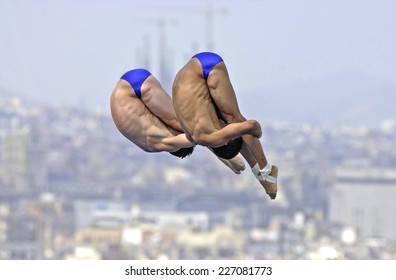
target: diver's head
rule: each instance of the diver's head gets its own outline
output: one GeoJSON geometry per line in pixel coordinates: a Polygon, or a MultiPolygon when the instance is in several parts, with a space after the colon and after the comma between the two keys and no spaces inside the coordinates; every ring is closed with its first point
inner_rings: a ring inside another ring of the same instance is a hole
{"type": "Polygon", "coordinates": [[[195,146],[187,148],[182,148],[174,152],[171,152],[169,153],[177,157],[181,158],[185,158],[186,156],[190,156],[193,152],[195,146]]]}

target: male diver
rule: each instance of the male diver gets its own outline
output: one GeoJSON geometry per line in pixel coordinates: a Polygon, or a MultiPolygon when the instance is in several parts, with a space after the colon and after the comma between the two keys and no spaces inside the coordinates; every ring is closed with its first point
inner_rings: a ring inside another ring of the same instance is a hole
{"type": "MultiPolygon", "coordinates": [[[[183,158],[189,155],[193,152],[195,144],[190,142],[186,137],[176,117],[171,98],[165,91],[157,79],[147,69],[135,69],[125,73],[120,79],[112,93],[110,100],[111,111],[113,120],[117,128],[124,136],[143,150],[147,152],[169,152],[173,155],[178,157],[183,158]]],[[[245,168],[244,163],[240,156],[228,160],[218,158],[238,175],[245,168]]]]}
{"type": "Polygon", "coordinates": [[[173,85],[172,93],[173,105],[180,124],[186,136],[192,143],[210,147],[218,157],[226,158],[232,158],[240,152],[252,169],[252,171],[271,199],[275,199],[277,192],[277,184],[278,170],[277,166],[268,163],[259,139],[262,133],[260,124],[254,120],[246,120],[239,109],[235,93],[231,83],[225,63],[219,55],[209,52],[203,52],[193,56],[183,68],[177,73],[173,85]]]}

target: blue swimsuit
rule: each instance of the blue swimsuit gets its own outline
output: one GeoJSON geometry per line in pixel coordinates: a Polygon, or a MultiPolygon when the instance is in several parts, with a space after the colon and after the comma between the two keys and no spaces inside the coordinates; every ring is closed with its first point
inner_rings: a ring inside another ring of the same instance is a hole
{"type": "Polygon", "coordinates": [[[207,80],[210,72],[213,68],[214,66],[223,61],[223,59],[218,55],[214,53],[208,52],[201,52],[203,53],[199,53],[193,56],[193,58],[197,58],[200,62],[202,66],[203,72],[203,74],[206,80],[207,80]]]}
{"type": "Polygon", "coordinates": [[[141,87],[143,83],[151,74],[150,72],[145,69],[136,69],[128,71],[120,78],[128,82],[134,90],[137,97],[141,99],[141,87]]]}

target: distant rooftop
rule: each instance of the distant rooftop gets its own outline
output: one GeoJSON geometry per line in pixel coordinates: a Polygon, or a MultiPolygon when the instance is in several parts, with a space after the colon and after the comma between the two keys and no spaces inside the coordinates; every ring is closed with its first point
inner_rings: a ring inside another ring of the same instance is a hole
{"type": "Polygon", "coordinates": [[[336,170],[335,175],[336,173],[336,180],[339,182],[356,182],[369,183],[396,184],[396,170],[392,168],[383,168],[371,167],[353,168],[340,166],[336,170]]]}

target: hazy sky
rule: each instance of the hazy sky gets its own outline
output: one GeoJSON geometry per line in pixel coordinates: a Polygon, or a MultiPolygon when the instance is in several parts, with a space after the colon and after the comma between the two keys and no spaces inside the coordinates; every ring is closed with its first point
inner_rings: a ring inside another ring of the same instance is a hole
{"type": "Polygon", "coordinates": [[[56,105],[108,106],[109,96],[119,77],[127,70],[143,66],[141,55],[144,49],[151,55],[151,72],[158,77],[160,52],[159,43],[160,30],[158,22],[163,19],[162,28],[166,31],[165,54],[173,75],[197,51],[205,51],[207,34],[206,15],[208,3],[212,3],[214,13],[212,29],[215,51],[223,56],[235,88],[239,92],[246,92],[270,86],[287,85],[298,82],[351,73],[371,78],[381,83],[396,84],[396,0],[359,0],[303,1],[289,0],[202,1],[198,2],[177,0],[160,1],[112,0],[0,0],[0,88],[38,101],[56,105]]]}

